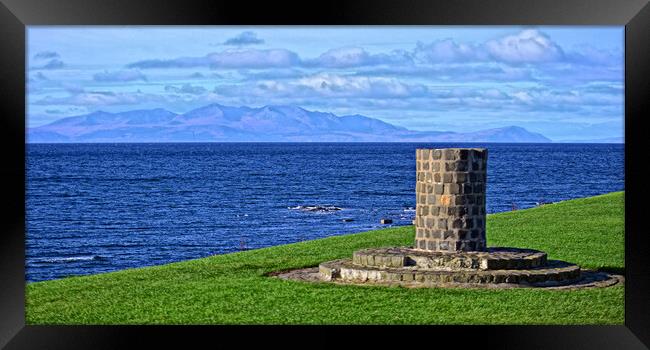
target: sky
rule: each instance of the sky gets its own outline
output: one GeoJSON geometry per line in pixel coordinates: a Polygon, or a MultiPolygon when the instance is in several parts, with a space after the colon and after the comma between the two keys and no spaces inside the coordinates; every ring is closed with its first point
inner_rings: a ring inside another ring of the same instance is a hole
{"type": "Polygon", "coordinates": [[[113,112],[142,109],[163,108],[179,114],[212,103],[235,106],[293,105],[316,111],[331,112],[339,115],[360,114],[410,129],[466,132],[516,125],[544,135],[555,141],[624,137],[624,26],[614,26],[290,26],[29,26],[27,32],[27,128],[37,127],[65,117],[85,114],[99,110],[113,112]]]}

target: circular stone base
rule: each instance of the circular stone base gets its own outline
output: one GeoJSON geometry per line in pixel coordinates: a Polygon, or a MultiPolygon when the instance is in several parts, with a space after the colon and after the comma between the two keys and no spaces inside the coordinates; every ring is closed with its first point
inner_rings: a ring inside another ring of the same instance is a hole
{"type": "Polygon", "coordinates": [[[403,247],[365,249],[354,252],[352,259],[341,259],[322,263],[316,268],[273,273],[281,278],[350,284],[400,285],[410,287],[476,287],[499,288],[526,287],[563,288],[601,287],[616,284],[623,280],[622,276],[608,274],[603,272],[582,271],[578,265],[556,260],[547,260],[547,253],[530,249],[491,247],[484,251],[470,251],[448,252],[427,251],[403,247]]]}
{"type": "Polygon", "coordinates": [[[453,270],[458,271],[464,269],[476,270],[529,269],[544,266],[547,261],[547,254],[538,250],[513,248],[489,248],[485,251],[466,251],[450,252],[428,251],[401,247],[397,248],[375,248],[356,251],[353,255],[352,263],[362,266],[388,268],[386,267],[400,268],[408,266],[412,266],[420,268],[442,270],[453,270]]]}
{"type": "Polygon", "coordinates": [[[599,288],[612,286],[624,282],[624,277],[620,275],[611,274],[604,272],[586,270],[582,270],[579,278],[571,281],[564,281],[564,283],[552,282],[546,282],[525,284],[513,283],[487,283],[483,284],[477,283],[459,283],[455,282],[439,283],[424,283],[413,281],[356,281],[336,280],[324,281],[321,277],[318,266],[300,269],[272,273],[268,275],[287,280],[292,280],[317,283],[331,283],[343,285],[394,286],[399,286],[409,288],[485,288],[489,289],[516,288],[540,288],[554,290],[567,290],[587,288],[599,288]]]}
{"type": "Polygon", "coordinates": [[[504,283],[519,284],[552,283],[558,284],[571,282],[580,278],[580,268],[576,265],[554,260],[548,261],[544,266],[527,269],[505,269],[493,270],[471,269],[438,269],[422,268],[417,266],[387,267],[366,266],[355,264],[349,259],[342,259],[319,264],[319,271],[321,278],[326,281],[331,280],[340,280],[358,282],[380,282],[385,281],[430,283],[428,284],[450,283],[495,284],[504,283]]]}

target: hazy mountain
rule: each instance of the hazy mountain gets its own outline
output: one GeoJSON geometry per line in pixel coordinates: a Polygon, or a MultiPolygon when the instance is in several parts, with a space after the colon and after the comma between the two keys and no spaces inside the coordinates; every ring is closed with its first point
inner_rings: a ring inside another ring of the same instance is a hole
{"type": "Polygon", "coordinates": [[[515,126],[464,133],[444,131],[414,131],[361,115],[337,116],[331,113],[310,111],[294,106],[266,106],[259,108],[225,106],[217,104],[211,104],[180,115],[163,109],[137,110],[119,113],[111,113],[100,111],[89,114],[64,118],[43,126],[29,129],[27,138],[30,143],[49,142],[161,142],[258,141],[349,142],[368,141],[391,142],[408,141],[431,142],[552,142],[547,137],[515,126]]]}

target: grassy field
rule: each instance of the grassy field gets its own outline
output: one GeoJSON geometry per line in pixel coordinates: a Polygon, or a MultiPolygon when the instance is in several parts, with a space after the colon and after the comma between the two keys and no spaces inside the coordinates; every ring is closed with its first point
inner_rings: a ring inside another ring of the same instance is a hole
{"type": "MultiPolygon", "coordinates": [[[[26,301],[27,324],[620,324],[624,323],[624,289],[622,285],[607,288],[566,291],[530,289],[490,290],[480,289],[411,289],[399,287],[351,286],[287,281],[264,276],[269,271],[314,266],[323,261],[351,256],[354,250],[369,247],[411,245],[414,237],[413,226],[407,226],[366,232],[205,258],[159,266],[126,270],[110,273],[27,284],[26,301]]],[[[487,222],[488,245],[532,248],[547,251],[550,258],[573,262],[587,268],[621,272],[624,267],[624,192],[556,203],[530,209],[489,215],[487,222]]]]}

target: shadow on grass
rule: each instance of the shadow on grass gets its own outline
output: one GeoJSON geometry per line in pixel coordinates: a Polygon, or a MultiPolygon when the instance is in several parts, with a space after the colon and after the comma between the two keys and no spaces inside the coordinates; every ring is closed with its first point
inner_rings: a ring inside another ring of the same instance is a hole
{"type": "Polygon", "coordinates": [[[608,266],[597,268],[596,271],[601,272],[605,272],[613,274],[624,275],[625,275],[625,268],[608,266]]]}

